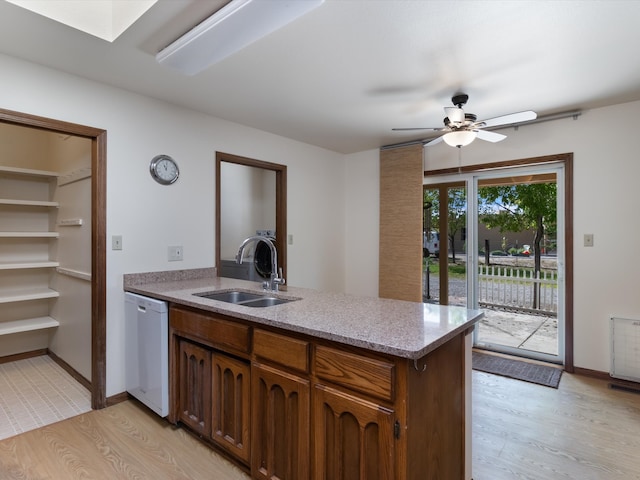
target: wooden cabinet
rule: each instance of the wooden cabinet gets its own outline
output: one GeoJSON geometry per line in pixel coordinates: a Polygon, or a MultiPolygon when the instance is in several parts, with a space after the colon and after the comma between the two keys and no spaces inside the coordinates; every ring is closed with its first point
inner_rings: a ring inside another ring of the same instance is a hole
{"type": "Polygon", "coordinates": [[[211,354],[210,350],[180,338],[177,342],[179,352],[178,371],[172,373],[177,375],[177,419],[187,425],[194,431],[203,436],[209,436],[211,431],[211,354]]]}
{"type": "Polygon", "coordinates": [[[237,458],[248,464],[250,460],[250,403],[251,399],[250,366],[248,362],[239,360],[215,351],[212,356],[212,374],[213,380],[211,392],[212,404],[212,426],[211,437],[213,441],[237,458]]]}
{"type": "MultiPolygon", "coordinates": [[[[0,291],[2,310],[0,317],[0,335],[32,332],[58,326],[59,322],[50,316],[49,299],[59,297],[58,292],[50,286],[51,271],[60,265],[52,256],[53,249],[51,243],[60,236],[54,228],[58,203],[52,201],[57,173],[53,172],[0,166],[0,191],[4,198],[0,198],[0,291]]],[[[42,338],[34,336],[21,342],[26,350],[34,350],[48,347],[48,338],[46,334],[42,338]]]]}
{"type": "Polygon", "coordinates": [[[173,423],[181,422],[202,437],[212,441],[238,460],[248,465],[250,461],[251,374],[249,360],[236,357],[249,351],[250,335],[249,327],[218,315],[212,315],[172,306],[170,310],[170,410],[168,418],[173,423]]]}
{"type": "Polygon", "coordinates": [[[217,314],[198,311],[173,305],[170,310],[171,356],[170,385],[171,409],[169,421],[181,422],[244,465],[255,480],[464,480],[465,459],[465,412],[467,408],[464,334],[455,336],[418,361],[380,354],[264,327],[217,314]]]}
{"type": "Polygon", "coordinates": [[[315,437],[314,466],[314,479],[321,480],[386,480],[394,478],[394,452],[395,448],[394,429],[394,412],[378,404],[324,385],[316,385],[314,392],[314,427],[315,437]]]}
{"type": "Polygon", "coordinates": [[[315,373],[320,379],[334,383],[369,397],[373,397],[387,401],[393,401],[394,396],[395,372],[395,364],[391,361],[374,358],[323,346],[317,346],[315,353],[315,373]]]}
{"type": "Polygon", "coordinates": [[[252,387],[253,393],[252,404],[252,474],[254,479],[285,480],[309,479],[310,403],[309,380],[266,365],[254,363],[252,367],[252,387]]]}
{"type": "Polygon", "coordinates": [[[395,449],[394,426],[397,418],[392,407],[395,396],[396,367],[393,361],[320,345],[315,348],[314,371],[318,381],[313,391],[314,425],[314,479],[331,479],[344,480],[351,479],[370,480],[395,478],[395,449]]]}
{"type": "Polygon", "coordinates": [[[310,380],[308,379],[310,342],[256,328],[254,332],[253,352],[255,360],[252,366],[252,474],[255,479],[288,480],[305,479],[309,478],[310,458],[309,444],[310,440],[310,380]]]}

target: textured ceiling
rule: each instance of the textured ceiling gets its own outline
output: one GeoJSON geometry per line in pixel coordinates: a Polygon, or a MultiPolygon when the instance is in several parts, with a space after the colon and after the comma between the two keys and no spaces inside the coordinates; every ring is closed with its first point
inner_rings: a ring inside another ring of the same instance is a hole
{"type": "Polygon", "coordinates": [[[392,132],[391,127],[440,127],[452,94],[460,90],[471,96],[465,109],[482,119],[529,109],[544,115],[566,110],[585,109],[640,99],[640,63],[637,59],[640,46],[640,1],[481,1],[327,0],[319,8],[196,76],[184,76],[158,64],[154,54],[225,4],[223,0],[160,0],[112,44],[0,0],[0,52],[177,104],[248,126],[343,153],[350,153],[429,136],[413,132],[392,132]]]}

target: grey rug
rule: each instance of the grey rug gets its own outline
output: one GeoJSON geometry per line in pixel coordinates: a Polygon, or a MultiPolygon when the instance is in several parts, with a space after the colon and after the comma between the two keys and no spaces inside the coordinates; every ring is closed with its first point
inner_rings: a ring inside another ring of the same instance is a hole
{"type": "Polygon", "coordinates": [[[558,388],[563,370],[558,367],[549,366],[532,363],[474,351],[472,358],[472,368],[476,370],[520,380],[554,388],[558,388]]]}

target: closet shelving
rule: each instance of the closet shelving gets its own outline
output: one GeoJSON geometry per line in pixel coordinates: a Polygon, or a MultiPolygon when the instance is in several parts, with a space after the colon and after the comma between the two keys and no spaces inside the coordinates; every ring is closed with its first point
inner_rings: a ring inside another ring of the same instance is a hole
{"type": "Polygon", "coordinates": [[[17,318],[13,318],[10,314],[0,319],[0,335],[57,327],[60,322],[47,315],[20,317],[22,311],[39,311],[43,308],[22,308],[18,305],[30,302],[38,302],[58,297],[59,293],[49,287],[49,274],[59,267],[59,263],[50,257],[50,242],[58,238],[60,233],[52,230],[58,203],[51,200],[51,192],[55,180],[59,176],[56,172],[0,166],[0,276],[0,303],[8,313],[13,304],[17,318]]]}

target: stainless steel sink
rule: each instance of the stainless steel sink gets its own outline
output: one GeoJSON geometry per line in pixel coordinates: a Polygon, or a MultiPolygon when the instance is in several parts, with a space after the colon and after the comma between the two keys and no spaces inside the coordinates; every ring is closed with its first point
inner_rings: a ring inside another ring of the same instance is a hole
{"type": "Polygon", "coordinates": [[[194,294],[195,296],[228,303],[250,307],[264,307],[273,306],[286,303],[297,300],[288,298],[277,297],[267,294],[263,294],[233,290],[231,291],[207,292],[194,294]]]}
{"type": "Polygon", "coordinates": [[[293,300],[274,297],[263,297],[263,298],[250,301],[241,303],[242,305],[250,307],[264,307],[273,306],[289,302],[293,300]]]}
{"type": "Polygon", "coordinates": [[[259,294],[241,291],[222,291],[218,292],[209,292],[194,294],[197,296],[214,300],[237,304],[247,301],[255,300],[263,298],[263,295],[259,294]]]}

